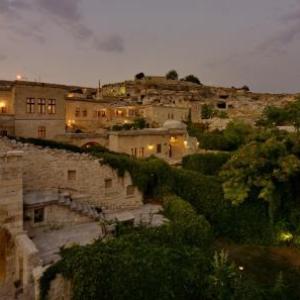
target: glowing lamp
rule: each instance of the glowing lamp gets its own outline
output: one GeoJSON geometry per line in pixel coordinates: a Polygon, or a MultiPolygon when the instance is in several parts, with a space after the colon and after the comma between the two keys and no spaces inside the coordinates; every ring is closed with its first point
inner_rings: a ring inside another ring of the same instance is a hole
{"type": "Polygon", "coordinates": [[[148,150],[153,150],[154,149],[154,145],[148,145],[148,150]]]}
{"type": "Polygon", "coordinates": [[[18,74],[17,76],[16,74],[16,79],[19,80],[23,79],[22,78],[22,75],[18,74]]]}
{"type": "Polygon", "coordinates": [[[285,242],[291,241],[293,238],[293,237],[292,233],[285,231],[281,231],[283,232],[280,232],[279,236],[279,240],[285,242]]]}
{"type": "Polygon", "coordinates": [[[176,138],[172,136],[170,139],[170,142],[173,143],[176,141],[176,138]]]}

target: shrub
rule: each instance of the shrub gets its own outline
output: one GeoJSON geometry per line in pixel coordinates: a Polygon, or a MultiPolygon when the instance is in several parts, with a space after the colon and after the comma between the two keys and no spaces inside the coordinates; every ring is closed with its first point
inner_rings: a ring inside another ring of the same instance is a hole
{"type": "Polygon", "coordinates": [[[222,166],[230,159],[231,155],[228,153],[207,153],[205,154],[195,154],[187,156],[184,157],[182,161],[182,166],[185,170],[186,169],[199,172],[205,175],[217,175],[219,172],[222,166]]]}

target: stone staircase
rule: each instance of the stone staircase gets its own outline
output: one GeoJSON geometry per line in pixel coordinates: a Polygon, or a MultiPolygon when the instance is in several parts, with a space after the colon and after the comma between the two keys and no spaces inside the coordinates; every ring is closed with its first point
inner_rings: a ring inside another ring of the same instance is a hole
{"type": "Polygon", "coordinates": [[[61,192],[59,195],[58,204],[67,207],[71,210],[86,216],[96,221],[98,221],[102,219],[104,219],[104,214],[103,216],[102,210],[92,205],[88,204],[88,201],[86,201],[88,197],[85,195],[81,194],[77,195],[73,195],[72,196],[70,192],[61,192]],[[87,202],[85,203],[82,202],[87,202]]]}

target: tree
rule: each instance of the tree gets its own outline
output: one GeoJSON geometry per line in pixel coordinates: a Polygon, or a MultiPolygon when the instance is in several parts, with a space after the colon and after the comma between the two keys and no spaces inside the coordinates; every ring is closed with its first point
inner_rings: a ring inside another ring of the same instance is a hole
{"type": "Polygon", "coordinates": [[[195,76],[191,74],[191,75],[186,76],[183,80],[189,82],[195,83],[196,84],[201,85],[201,83],[199,79],[195,76]]]}
{"type": "Polygon", "coordinates": [[[268,203],[268,208],[270,223],[274,224],[274,216],[277,208],[284,197],[282,194],[282,184],[288,184],[290,179],[298,173],[300,169],[300,161],[298,157],[292,153],[285,140],[278,137],[274,136],[264,141],[253,141],[238,150],[225,165],[220,174],[223,180],[223,187],[225,198],[230,201],[234,205],[239,205],[247,200],[253,192],[257,192],[258,198],[268,203]]]}
{"type": "Polygon", "coordinates": [[[211,119],[214,115],[214,110],[212,105],[204,104],[202,106],[201,114],[201,118],[204,119],[211,119]]]}
{"type": "Polygon", "coordinates": [[[247,92],[251,91],[250,90],[250,88],[246,85],[244,85],[241,89],[247,92]]]}
{"type": "Polygon", "coordinates": [[[271,126],[275,125],[277,126],[284,125],[289,122],[289,115],[288,111],[284,108],[277,107],[273,106],[267,106],[264,110],[262,116],[262,118],[256,123],[259,125],[267,126],[271,126]]]}
{"type": "Polygon", "coordinates": [[[224,131],[224,136],[230,148],[230,149],[234,150],[238,149],[241,145],[245,144],[248,137],[253,131],[253,129],[250,125],[245,123],[241,121],[237,121],[233,122],[233,121],[229,123],[224,131]]]}
{"type": "Polygon", "coordinates": [[[300,99],[298,99],[298,100],[289,104],[288,103],[287,109],[288,117],[291,123],[295,128],[297,131],[298,132],[299,132],[300,126],[300,99]]]}
{"type": "Polygon", "coordinates": [[[148,126],[147,125],[147,124],[145,119],[143,118],[135,118],[134,120],[133,127],[136,129],[143,129],[148,126]]]}
{"type": "Polygon", "coordinates": [[[135,80],[140,80],[144,78],[145,76],[146,75],[142,72],[135,75],[135,80]]]}
{"type": "Polygon", "coordinates": [[[166,78],[170,80],[178,80],[178,74],[176,70],[172,70],[170,71],[166,74],[166,78]]]}

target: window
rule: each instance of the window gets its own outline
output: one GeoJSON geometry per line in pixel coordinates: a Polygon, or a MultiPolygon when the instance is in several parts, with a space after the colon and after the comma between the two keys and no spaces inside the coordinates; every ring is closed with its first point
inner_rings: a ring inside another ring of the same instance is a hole
{"type": "Polygon", "coordinates": [[[85,117],[87,117],[87,110],[85,108],[82,112],[82,116],[85,117]]]}
{"type": "Polygon", "coordinates": [[[161,144],[157,144],[156,151],[157,153],[161,153],[162,151],[162,145],[161,144]]]}
{"type": "Polygon", "coordinates": [[[38,138],[45,138],[46,136],[46,127],[45,126],[41,126],[39,127],[38,128],[38,138]]]}
{"type": "Polygon", "coordinates": [[[0,109],[0,113],[2,114],[6,114],[7,112],[7,107],[6,106],[2,106],[0,109]]]}
{"type": "Polygon", "coordinates": [[[38,209],[34,209],[34,223],[40,223],[44,222],[44,208],[36,208],[38,209]]]}
{"type": "Polygon", "coordinates": [[[227,106],[225,102],[219,102],[217,105],[218,108],[221,109],[226,109],[227,106]]]}
{"type": "Polygon", "coordinates": [[[48,102],[48,114],[56,114],[56,100],[54,99],[49,99],[48,102]]]}
{"type": "Polygon", "coordinates": [[[106,117],[106,112],[107,111],[103,110],[101,112],[101,117],[106,117]]]}
{"type": "Polygon", "coordinates": [[[38,112],[41,114],[45,114],[46,112],[46,99],[38,99],[38,112]]]}
{"type": "Polygon", "coordinates": [[[33,98],[27,98],[26,105],[26,109],[27,113],[34,113],[35,107],[35,99],[33,98]]]}
{"type": "Polygon", "coordinates": [[[140,147],[142,148],[139,148],[139,157],[144,157],[144,147],[140,147]]]}
{"type": "Polygon", "coordinates": [[[6,130],[0,130],[0,137],[3,136],[1,137],[5,136],[8,136],[8,131],[6,130]]]}
{"type": "Polygon", "coordinates": [[[108,178],[110,179],[105,179],[105,189],[109,189],[112,188],[112,179],[108,178]]]}
{"type": "Polygon", "coordinates": [[[77,107],[75,111],[75,117],[80,117],[80,108],[77,107]]]}
{"type": "Polygon", "coordinates": [[[137,148],[131,148],[131,155],[135,157],[137,157],[137,148]]]}
{"type": "Polygon", "coordinates": [[[76,179],[76,171],[74,170],[68,170],[68,181],[75,181],[76,179]]]}
{"type": "Polygon", "coordinates": [[[135,187],[132,185],[128,185],[126,190],[127,196],[131,196],[134,195],[135,191],[135,187]]]}

